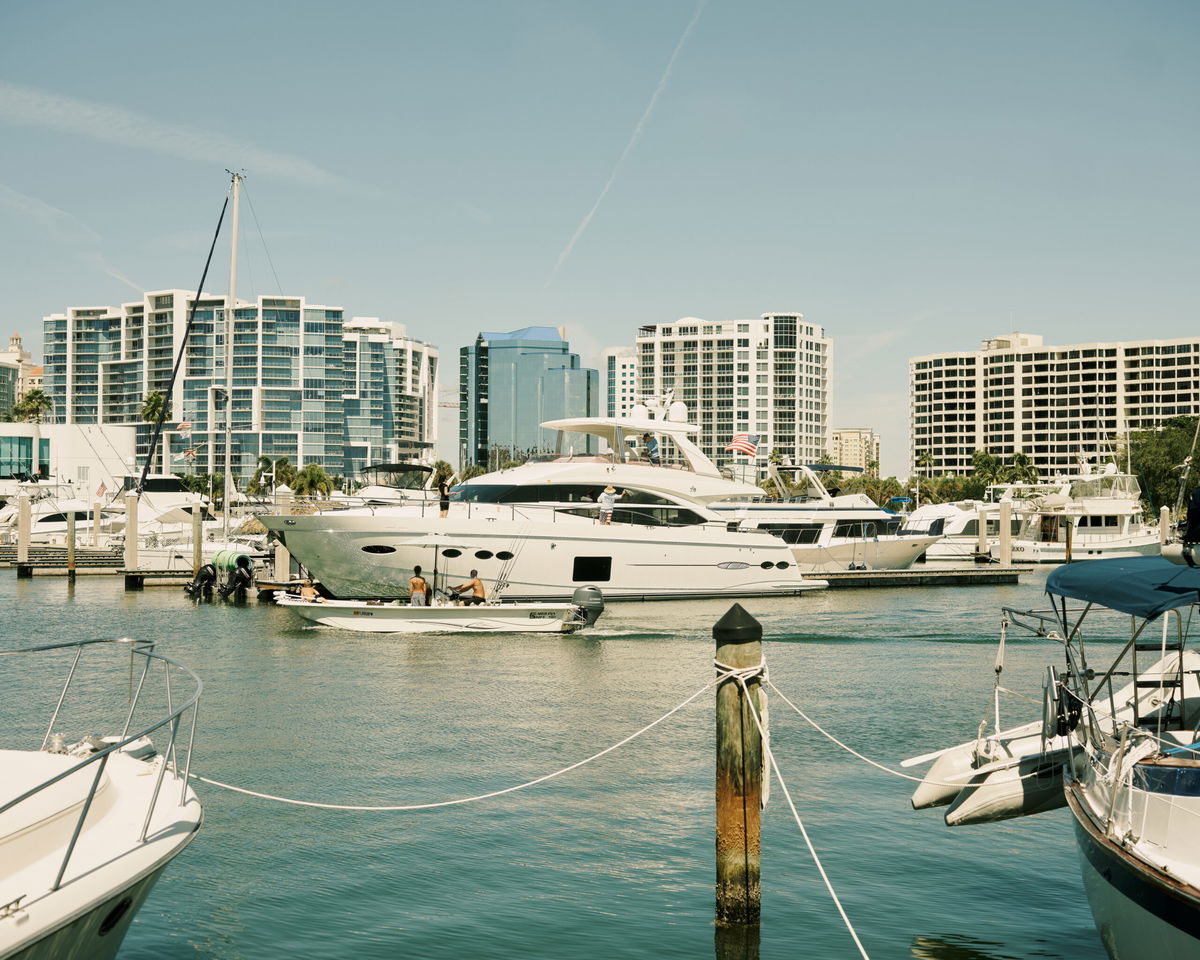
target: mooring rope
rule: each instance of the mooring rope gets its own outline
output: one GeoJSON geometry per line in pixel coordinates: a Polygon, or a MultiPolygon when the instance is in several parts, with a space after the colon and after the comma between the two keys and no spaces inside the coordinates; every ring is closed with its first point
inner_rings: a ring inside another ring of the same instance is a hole
{"type": "MultiPolygon", "coordinates": [[[[821,726],[787,698],[774,683],[767,679],[766,684],[790,707],[806,722],[830,741],[851,755],[884,772],[899,778],[913,782],[962,789],[968,786],[968,779],[985,768],[973,768],[964,772],[964,779],[955,781],[942,781],[910,775],[884,765],[860,753],[840,740],[821,726]]],[[[1045,777],[1044,773],[1035,770],[1014,778],[1014,782],[1045,777]]],[[[1013,761],[1019,761],[1018,757],[1006,758],[1013,761]]]]}
{"type": "Polygon", "coordinates": [[[513,793],[545,782],[581,767],[608,754],[639,737],[683,709],[722,680],[719,676],[662,716],[614,744],[584,759],[533,780],[487,793],[468,797],[421,804],[391,805],[361,805],[339,804],[294,799],[251,790],[201,776],[195,773],[188,774],[193,779],[217,787],[261,799],[286,804],[332,810],[384,812],[415,811],[462,805],[513,793]]]}
{"type": "Polygon", "coordinates": [[[797,811],[786,783],[783,778],[774,754],[769,745],[768,735],[761,722],[754,698],[750,697],[746,681],[759,675],[771,689],[776,689],[767,676],[765,661],[754,667],[744,668],[731,668],[714,661],[719,670],[729,671],[720,678],[720,682],[730,677],[737,681],[746,697],[766,754],[792,814],[827,890],[863,960],[871,960],[839,898],[805,827],[797,811]]]}

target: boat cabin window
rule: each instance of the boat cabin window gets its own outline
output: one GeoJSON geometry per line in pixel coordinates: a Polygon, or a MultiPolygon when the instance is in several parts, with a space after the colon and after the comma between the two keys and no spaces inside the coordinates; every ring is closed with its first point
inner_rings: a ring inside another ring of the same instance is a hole
{"type": "MultiPolygon", "coordinates": [[[[596,503],[604,488],[604,484],[580,484],[554,483],[543,484],[506,485],[502,484],[475,484],[455,486],[451,492],[451,500],[461,502],[504,503],[596,503]]],[[[676,505],[675,501],[644,491],[626,490],[618,502],[618,506],[632,504],[676,505]]]]}
{"type": "Polygon", "coordinates": [[[1096,498],[1118,498],[1137,499],[1141,492],[1139,482],[1132,476],[1120,474],[1108,474],[1093,476],[1073,482],[1069,494],[1073,499],[1096,498]]]}
{"type": "Polygon", "coordinates": [[[612,557],[596,557],[578,556],[574,558],[572,578],[576,582],[609,582],[611,578],[612,557]]]}
{"type": "Polygon", "coordinates": [[[782,539],[788,544],[812,544],[817,542],[823,526],[821,523],[771,523],[761,525],[760,529],[782,539]]]}
{"type": "MultiPolygon", "coordinates": [[[[180,478],[175,476],[165,477],[152,477],[147,477],[143,487],[143,492],[152,493],[170,492],[175,493],[189,493],[188,489],[182,482],[180,478]]],[[[139,478],[134,476],[125,476],[122,481],[122,491],[127,493],[136,491],[139,478]]]]}
{"type": "Polygon", "coordinates": [[[865,538],[898,533],[902,523],[900,517],[893,520],[840,520],[836,522],[833,533],[834,537],[865,538]]]}
{"type": "MultiPolygon", "coordinates": [[[[57,513],[46,515],[36,519],[35,523],[57,523],[66,522],[67,518],[66,512],[57,513]]],[[[91,513],[88,511],[78,510],[74,512],[75,521],[87,521],[91,519],[91,513]]]]}

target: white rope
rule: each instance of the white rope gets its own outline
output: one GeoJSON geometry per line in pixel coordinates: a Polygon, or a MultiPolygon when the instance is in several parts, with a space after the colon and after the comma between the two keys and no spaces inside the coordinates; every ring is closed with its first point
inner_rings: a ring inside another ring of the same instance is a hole
{"type": "Polygon", "coordinates": [[[746,696],[750,707],[750,711],[763,742],[763,747],[786,799],[789,807],[822,879],[850,935],[864,960],[870,959],[825,870],[813,843],[798,813],[774,755],[754,704],[754,699],[749,696],[746,680],[751,677],[762,675],[766,683],[771,684],[766,677],[765,661],[754,667],[737,669],[717,663],[717,668],[728,671],[726,676],[736,679],[746,696]]]}
{"type": "Polygon", "coordinates": [[[582,760],[530,781],[491,792],[469,797],[422,804],[372,806],[325,803],[287,798],[246,789],[191,773],[190,778],[210,785],[257,798],[286,804],[332,810],[389,812],[425,810],[460,805],[488,799],[515,792],[550,780],[600,758],[642,735],[683,709],[716,684],[719,679],[707,684],[680,704],[649,724],[614,744],[582,760]]]}
{"type": "MultiPolygon", "coordinates": [[[[871,759],[858,752],[827,731],[801,710],[784,695],[774,683],[767,679],[766,683],[774,692],[806,722],[837,746],[871,766],[899,778],[913,782],[953,788],[961,790],[967,787],[968,778],[957,781],[942,781],[905,774],[871,759]]],[[[1036,770],[1014,778],[1014,782],[1041,778],[1046,775],[1036,770]]]]}

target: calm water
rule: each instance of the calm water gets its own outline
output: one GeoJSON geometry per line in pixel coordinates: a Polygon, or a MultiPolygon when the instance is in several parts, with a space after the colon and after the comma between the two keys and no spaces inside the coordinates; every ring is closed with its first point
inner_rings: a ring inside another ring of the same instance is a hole
{"type": "MultiPolygon", "coordinates": [[[[467,806],[419,813],[338,813],[277,805],[201,785],[207,820],[198,840],[170,865],[126,938],[122,958],[713,958],[713,699],[710,693],[646,736],[578,771],[530,790],[467,806]]],[[[594,631],[572,637],[498,636],[399,638],[303,627],[285,611],[261,604],[194,606],[177,587],[126,595],[114,578],[20,581],[0,570],[1,647],[113,634],[158,639],[160,652],[192,668],[206,682],[195,768],[202,775],[274,794],[349,804],[421,803],[482,793],[540,776],[615,743],[696,692],[712,675],[712,625],[730,603],[705,601],[611,606],[594,631]]],[[[771,711],[773,746],[807,828],[871,957],[976,960],[1104,957],[1082,891],[1066,810],[997,825],[947,829],[938,811],[912,812],[908,800],[913,785],[868,767],[827,742],[775,697],[771,711]]],[[[1033,573],[1020,586],[838,591],[743,604],[763,622],[770,676],[791,700],[860,752],[894,767],[905,757],[970,738],[989,701],[1000,605],[1038,606],[1045,574],[1033,573]]],[[[763,819],[762,958],[857,957],[776,785],[763,819]]],[[[58,694],[24,657],[1,661],[6,692],[0,711],[7,746],[39,734],[58,694]]],[[[1006,685],[1036,694],[1051,653],[1043,644],[1010,638],[1006,685]]],[[[1034,716],[1010,704],[1009,720],[1034,716]]]]}

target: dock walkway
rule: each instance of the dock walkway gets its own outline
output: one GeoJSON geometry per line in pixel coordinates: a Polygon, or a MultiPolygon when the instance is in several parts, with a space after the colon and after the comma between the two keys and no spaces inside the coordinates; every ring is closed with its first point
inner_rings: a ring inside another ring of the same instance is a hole
{"type": "Polygon", "coordinates": [[[857,570],[803,574],[805,579],[826,580],[831,588],[914,586],[967,586],[1017,583],[1020,575],[1027,572],[1026,568],[1012,566],[1002,567],[991,565],[982,565],[978,567],[955,569],[857,570]]]}

